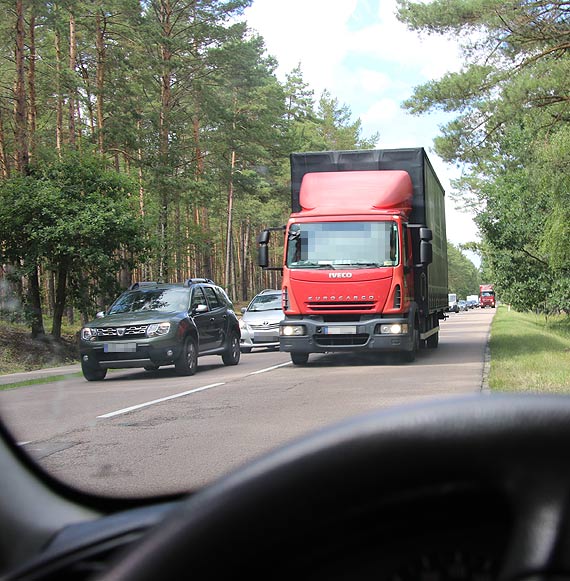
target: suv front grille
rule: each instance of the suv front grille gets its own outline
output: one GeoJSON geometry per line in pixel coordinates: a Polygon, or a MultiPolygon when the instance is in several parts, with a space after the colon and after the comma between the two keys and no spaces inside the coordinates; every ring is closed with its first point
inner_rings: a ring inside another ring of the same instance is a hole
{"type": "Polygon", "coordinates": [[[113,340],[114,339],[131,338],[145,337],[148,325],[132,325],[134,326],[118,327],[107,327],[97,328],[97,337],[113,340]],[[124,332],[120,334],[119,329],[124,330],[124,332]]]}

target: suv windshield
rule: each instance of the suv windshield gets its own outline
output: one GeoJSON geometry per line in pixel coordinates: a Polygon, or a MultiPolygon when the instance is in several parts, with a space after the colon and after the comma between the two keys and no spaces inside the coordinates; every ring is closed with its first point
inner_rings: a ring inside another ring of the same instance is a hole
{"type": "Polygon", "coordinates": [[[152,311],[170,312],[171,311],[181,311],[187,309],[188,305],[188,289],[181,288],[177,289],[168,288],[166,289],[159,289],[130,291],[121,295],[110,308],[108,312],[109,315],[129,312],[152,311]]]}

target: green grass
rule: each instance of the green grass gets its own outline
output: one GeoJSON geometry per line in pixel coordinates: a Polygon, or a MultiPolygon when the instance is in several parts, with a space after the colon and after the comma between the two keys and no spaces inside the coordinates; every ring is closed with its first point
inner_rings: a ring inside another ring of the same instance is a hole
{"type": "Polygon", "coordinates": [[[504,306],[498,309],[492,325],[490,342],[491,362],[489,385],[492,390],[499,391],[534,392],[550,393],[561,392],[570,392],[570,320],[567,316],[549,317],[547,321],[544,316],[510,311],[504,306]]]}
{"type": "Polygon", "coordinates": [[[82,377],[81,371],[76,373],[57,375],[35,379],[33,379],[2,385],[0,383],[0,391],[8,390],[10,389],[29,386],[39,384],[53,383],[76,377],[82,377]]]}

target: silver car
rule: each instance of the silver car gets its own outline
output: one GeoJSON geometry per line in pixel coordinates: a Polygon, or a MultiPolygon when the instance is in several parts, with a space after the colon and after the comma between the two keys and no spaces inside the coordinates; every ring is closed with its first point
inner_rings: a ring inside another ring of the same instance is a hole
{"type": "Polygon", "coordinates": [[[283,319],[282,304],[282,294],[280,290],[268,289],[261,292],[253,298],[247,307],[242,308],[242,317],[240,321],[241,337],[240,349],[242,353],[247,353],[251,352],[253,348],[272,348],[274,349],[279,347],[279,323],[283,319]]]}

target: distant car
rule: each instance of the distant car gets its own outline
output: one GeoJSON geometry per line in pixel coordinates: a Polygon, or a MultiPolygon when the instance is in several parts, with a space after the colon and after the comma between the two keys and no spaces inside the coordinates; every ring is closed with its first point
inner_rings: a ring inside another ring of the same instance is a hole
{"type": "Polygon", "coordinates": [[[468,303],[464,300],[459,300],[458,302],[458,306],[460,311],[465,311],[468,309],[467,304],[468,303]]]}
{"type": "Polygon", "coordinates": [[[96,320],[84,326],[80,335],[80,352],[83,375],[89,381],[104,380],[108,368],[143,368],[148,371],[157,370],[160,366],[173,365],[179,375],[192,375],[196,372],[198,356],[207,355],[221,355],[224,365],[236,365],[240,358],[240,332],[239,323],[231,302],[224,290],[208,279],[199,278],[176,284],[164,284],[152,282],[135,283],[126,291],[120,295],[106,312],[99,313],[96,320]]]}
{"type": "Polygon", "coordinates": [[[274,349],[279,347],[279,323],[283,319],[282,302],[282,295],[281,290],[268,289],[261,292],[254,297],[247,307],[242,308],[242,317],[240,321],[241,337],[240,349],[242,353],[247,353],[251,352],[253,348],[272,348],[274,349]]]}
{"type": "Polygon", "coordinates": [[[470,310],[479,306],[479,304],[477,300],[470,300],[468,301],[467,302],[467,306],[470,310]]]}

